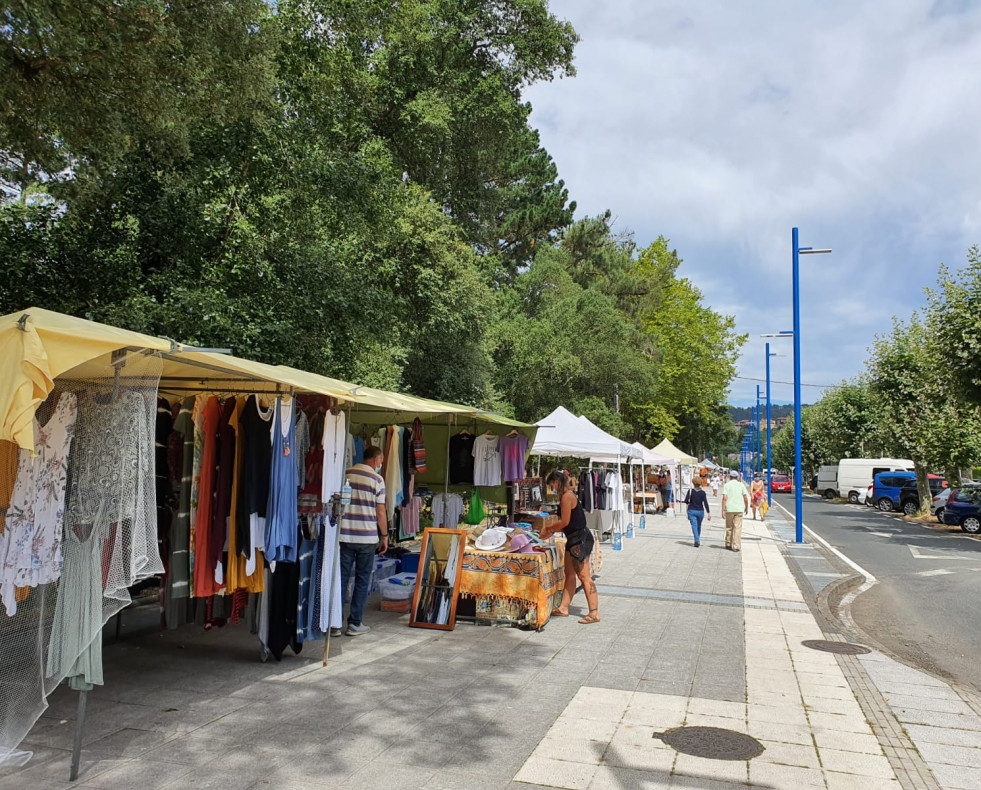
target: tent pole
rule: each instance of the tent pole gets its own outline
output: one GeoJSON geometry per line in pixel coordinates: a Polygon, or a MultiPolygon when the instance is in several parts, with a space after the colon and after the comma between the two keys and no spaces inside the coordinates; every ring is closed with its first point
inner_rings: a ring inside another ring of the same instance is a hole
{"type": "MultiPolygon", "coordinates": [[[[447,414],[447,428],[446,451],[446,464],[444,484],[444,505],[448,499],[448,495],[450,458],[450,438],[452,414],[447,414]]],[[[453,527],[446,527],[449,528],[454,528],[458,525],[453,525],[453,527]]]]}
{"type": "Polygon", "coordinates": [[[79,696],[77,714],[70,769],[70,781],[75,781],[78,776],[86,711],[88,690],[79,690],[79,696]]]}
{"type": "MultiPolygon", "coordinates": [[[[337,572],[340,561],[339,553],[340,533],[340,523],[343,512],[343,503],[340,495],[334,495],[339,497],[336,512],[336,527],[334,541],[334,550],[332,556],[332,563],[327,601],[327,607],[328,614],[327,618],[328,626],[325,636],[325,644],[323,658],[323,668],[328,664],[332,624],[332,609],[334,601],[334,591],[337,584],[337,572]]],[[[346,426],[349,437],[352,425],[351,420],[352,402],[348,401],[348,413],[346,426]]],[[[330,530],[330,525],[329,509],[324,502],[324,513],[325,529],[330,530]]],[[[346,591],[341,591],[341,621],[337,627],[343,627],[343,597],[346,591]]],[[[345,445],[345,458],[346,456],[346,443],[345,445]]]]}

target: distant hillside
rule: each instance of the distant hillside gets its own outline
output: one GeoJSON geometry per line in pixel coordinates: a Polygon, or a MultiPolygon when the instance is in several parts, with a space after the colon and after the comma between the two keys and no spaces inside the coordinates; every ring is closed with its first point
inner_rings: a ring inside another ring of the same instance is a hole
{"type": "MultiPolygon", "coordinates": [[[[748,407],[737,407],[729,406],[729,413],[734,423],[744,420],[751,420],[752,416],[752,409],[748,407]]],[[[777,405],[773,404],[770,411],[771,418],[776,419],[782,417],[792,417],[794,409],[792,404],[777,405]]],[[[765,405],[761,404],[761,411],[765,412],[765,405]]]]}

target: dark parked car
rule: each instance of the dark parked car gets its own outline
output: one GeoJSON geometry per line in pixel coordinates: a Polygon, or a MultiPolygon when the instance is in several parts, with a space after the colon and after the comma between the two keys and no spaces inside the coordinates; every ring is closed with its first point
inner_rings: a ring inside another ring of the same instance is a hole
{"type": "Polygon", "coordinates": [[[776,493],[784,492],[788,493],[792,492],[792,483],[788,476],[782,475],[771,475],[771,492],[776,493]]]}
{"type": "Polygon", "coordinates": [[[981,486],[973,485],[952,490],[943,512],[943,523],[952,526],[960,526],[963,531],[972,534],[978,534],[981,530],[981,486]]]}
{"type": "MultiPolygon", "coordinates": [[[[916,485],[915,472],[883,472],[875,475],[873,496],[877,507],[884,512],[900,510],[907,515],[914,515],[920,508],[919,496],[916,485]]],[[[934,495],[947,486],[947,482],[937,475],[932,474],[927,477],[932,494],[934,495]]]]}

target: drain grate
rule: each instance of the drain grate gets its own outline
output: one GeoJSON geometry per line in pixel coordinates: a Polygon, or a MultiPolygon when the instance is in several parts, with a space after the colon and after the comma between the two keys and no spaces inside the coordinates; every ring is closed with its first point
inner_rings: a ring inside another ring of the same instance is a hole
{"type": "Polygon", "coordinates": [[[806,640],[801,643],[806,647],[825,652],[849,655],[854,655],[867,654],[871,652],[870,648],[860,645],[851,643],[825,640],[806,640]]]}
{"type": "Polygon", "coordinates": [[[753,737],[736,731],[713,727],[692,726],[675,728],[661,733],[655,733],[653,737],[661,740],[678,751],[687,754],[710,759],[740,761],[744,761],[760,756],[764,750],[762,744],[753,737]]]}

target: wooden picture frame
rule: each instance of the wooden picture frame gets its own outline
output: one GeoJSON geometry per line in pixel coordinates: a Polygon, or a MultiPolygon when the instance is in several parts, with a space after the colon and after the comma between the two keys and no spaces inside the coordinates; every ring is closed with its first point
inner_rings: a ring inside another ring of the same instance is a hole
{"type": "Polygon", "coordinates": [[[426,528],[423,533],[420,558],[410,617],[410,626],[443,630],[454,630],[460,579],[467,543],[467,531],[462,529],[448,529],[426,528]]]}

